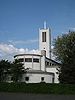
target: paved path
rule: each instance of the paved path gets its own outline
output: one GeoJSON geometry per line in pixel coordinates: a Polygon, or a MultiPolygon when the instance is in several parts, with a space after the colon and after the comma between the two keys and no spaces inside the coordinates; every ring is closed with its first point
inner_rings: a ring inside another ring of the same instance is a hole
{"type": "Polygon", "coordinates": [[[48,95],[44,94],[46,95],[38,94],[32,94],[18,93],[0,93],[0,100],[75,100],[75,95],[48,95]]]}

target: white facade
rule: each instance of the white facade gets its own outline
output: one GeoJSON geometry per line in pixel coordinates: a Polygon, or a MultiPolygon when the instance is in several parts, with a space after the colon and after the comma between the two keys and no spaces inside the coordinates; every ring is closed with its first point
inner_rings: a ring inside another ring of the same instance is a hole
{"type": "Polygon", "coordinates": [[[18,59],[22,64],[23,62],[23,65],[25,69],[25,70],[28,72],[24,74],[21,81],[23,82],[30,83],[35,83],[42,82],[41,78],[43,77],[45,79],[43,81],[47,83],[54,83],[52,82],[56,83],[60,82],[58,80],[58,74],[56,74],[58,66],[59,66],[59,64],[52,60],[48,58],[44,55],[30,54],[18,54],[20,55],[16,55],[15,58],[16,59],[18,59]],[[25,80],[26,77],[30,78],[27,80],[25,80]]]}
{"type": "Polygon", "coordinates": [[[49,83],[53,83],[54,81],[54,74],[52,73],[48,73],[41,71],[35,71],[37,70],[34,71],[30,70],[32,71],[28,71],[27,74],[24,74],[21,81],[23,82],[30,83],[38,83],[42,82],[49,83]],[[28,78],[30,79],[26,80],[24,79],[28,77],[28,78]],[[42,79],[43,79],[43,80],[42,81],[42,79]]]}
{"type": "Polygon", "coordinates": [[[33,54],[18,54],[20,55],[16,55],[15,58],[16,59],[17,59],[24,64],[25,65],[23,65],[26,70],[28,68],[30,70],[41,70],[41,55],[33,54]]]}
{"type": "Polygon", "coordinates": [[[55,73],[57,73],[57,69],[60,65],[60,64],[52,60],[51,59],[51,32],[49,28],[46,29],[46,24],[45,22],[44,29],[39,29],[39,52],[40,50],[41,54],[23,54],[15,55],[14,58],[20,60],[18,61],[22,62],[24,67],[27,72],[24,74],[23,75],[22,79],[20,81],[28,83],[37,83],[41,82],[52,83],[59,83],[58,78],[58,74],[55,73]]]}
{"type": "Polygon", "coordinates": [[[55,76],[54,83],[59,83],[58,76],[57,72],[59,72],[57,70],[58,66],[52,66],[54,67],[49,68],[51,67],[46,68],[47,73],[48,72],[50,72],[54,73],[55,76]]]}

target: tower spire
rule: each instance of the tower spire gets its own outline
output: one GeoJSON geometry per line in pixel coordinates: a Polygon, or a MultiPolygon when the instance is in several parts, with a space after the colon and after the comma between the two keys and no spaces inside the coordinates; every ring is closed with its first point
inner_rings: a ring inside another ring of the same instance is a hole
{"type": "Polygon", "coordinates": [[[44,29],[46,29],[46,21],[44,21],[44,29]]]}

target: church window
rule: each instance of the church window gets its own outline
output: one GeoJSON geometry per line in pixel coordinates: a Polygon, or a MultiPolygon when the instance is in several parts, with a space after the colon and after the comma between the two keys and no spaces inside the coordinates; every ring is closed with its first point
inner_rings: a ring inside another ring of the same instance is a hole
{"type": "Polygon", "coordinates": [[[29,81],[29,77],[25,77],[25,81],[29,81]]]}
{"type": "Polygon", "coordinates": [[[25,58],[25,62],[32,62],[32,58],[25,58]]]}
{"type": "Polygon", "coordinates": [[[52,62],[52,66],[54,66],[54,64],[52,62]]]}
{"type": "Polygon", "coordinates": [[[46,32],[42,32],[42,42],[46,42],[46,32]]]}
{"type": "Polygon", "coordinates": [[[17,60],[19,60],[19,62],[24,62],[24,60],[25,59],[21,58],[17,60]]]}
{"type": "Polygon", "coordinates": [[[46,61],[45,64],[48,65],[49,65],[49,62],[46,61]]]}
{"type": "Polygon", "coordinates": [[[43,82],[44,81],[44,77],[41,77],[41,81],[43,82]]]}
{"type": "Polygon", "coordinates": [[[49,62],[47,62],[47,65],[49,65],[49,62]]]}
{"type": "Polygon", "coordinates": [[[39,63],[39,59],[35,58],[33,58],[33,62],[39,63]]]}

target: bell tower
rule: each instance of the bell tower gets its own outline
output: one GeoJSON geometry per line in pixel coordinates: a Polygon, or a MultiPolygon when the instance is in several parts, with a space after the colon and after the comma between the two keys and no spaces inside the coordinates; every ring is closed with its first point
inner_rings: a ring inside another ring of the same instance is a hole
{"type": "Polygon", "coordinates": [[[46,57],[51,59],[51,31],[48,27],[47,29],[46,22],[44,22],[44,28],[43,29],[39,29],[39,47],[40,53],[43,49],[46,53],[46,57]]]}

